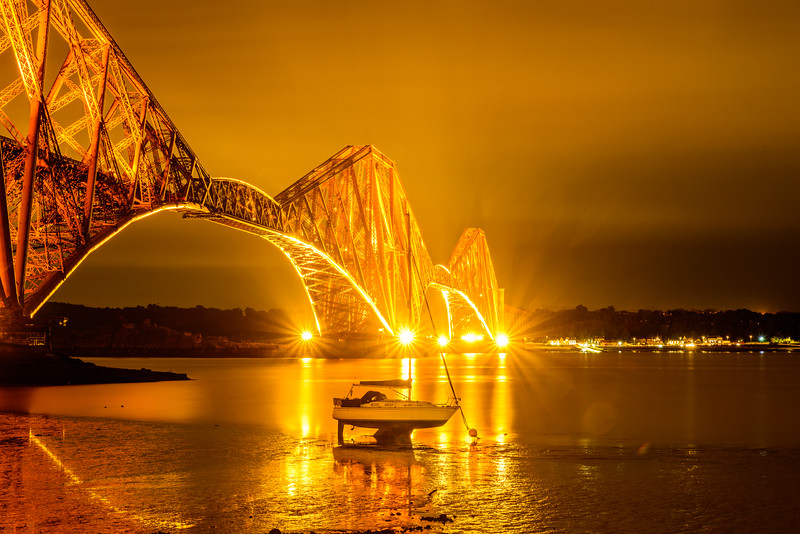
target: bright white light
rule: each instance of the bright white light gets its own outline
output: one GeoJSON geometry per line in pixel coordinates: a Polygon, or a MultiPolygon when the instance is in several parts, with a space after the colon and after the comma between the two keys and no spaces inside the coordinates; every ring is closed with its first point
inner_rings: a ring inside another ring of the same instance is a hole
{"type": "Polygon", "coordinates": [[[408,329],[402,329],[399,335],[399,339],[402,345],[406,345],[411,344],[414,339],[414,332],[408,329]]]}
{"type": "Polygon", "coordinates": [[[443,336],[439,336],[438,340],[438,344],[442,347],[446,346],[449,342],[449,340],[446,336],[442,335],[443,336]]]}
{"type": "Polygon", "coordinates": [[[307,341],[313,338],[311,331],[303,331],[301,335],[302,340],[307,341]]]}
{"type": "Polygon", "coordinates": [[[502,348],[507,346],[509,344],[509,340],[507,335],[502,333],[498,334],[495,339],[497,346],[502,348]]]}
{"type": "Polygon", "coordinates": [[[468,333],[462,336],[462,340],[468,343],[473,343],[479,340],[481,338],[480,337],[473,333],[468,333]]]}

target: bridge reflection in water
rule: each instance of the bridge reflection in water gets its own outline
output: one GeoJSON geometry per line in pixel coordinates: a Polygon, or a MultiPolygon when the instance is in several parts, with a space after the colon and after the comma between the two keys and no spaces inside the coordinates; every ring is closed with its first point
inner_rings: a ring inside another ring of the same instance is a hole
{"type": "Polygon", "coordinates": [[[448,338],[479,331],[493,339],[502,329],[503,295],[499,291],[484,232],[475,228],[465,230],[446,265],[433,265],[394,164],[371,146],[346,147],[274,197],[243,181],[212,177],[88,5],[83,0],[37,0],[33,2],[1,1],[0,33],[0,121],[6,130],[0,139],[2,175],[0,182],[0,277],[4,318],[32,316],[89,254],[134,221],[169,209],[259,235],[286,253],[303,282],[321,334],[400,335],[402,331],[417,332],[426,317],[425,292],[438,291],[446,301],[448,338]]]}

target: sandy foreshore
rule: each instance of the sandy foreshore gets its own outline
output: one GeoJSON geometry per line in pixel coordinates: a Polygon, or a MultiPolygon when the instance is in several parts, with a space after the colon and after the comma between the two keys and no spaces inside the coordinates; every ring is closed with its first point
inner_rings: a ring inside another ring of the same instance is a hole
{"type": "MultiPolygon", "coordinates": [[[[115,532],[130,534],[176,534],[187,529],[191,532],[206,531],[210,525],[205,526],[164,520],[156,521],[153,514],[140,514],[110,498],[103,489],[90,479],[84,479],[79,470],[73,470],[68,463],[63,463],[57,445],[63,432],[63,424],[60,419],[43,416],[0,412],[0,523],[0,532],[74,532],[78,533],[115,532]]],[[[444,524],[453,520],[441,514],[435,517],[421,518],[417,525],[398,525],[382,528],[346,530],[324,530],[329,534],[409,534],[413,532],[441,533],[444,524]]],[[[284,529],[275,527],[257,531],[274,534],[311,534],[315,529],[284,529]]]]}

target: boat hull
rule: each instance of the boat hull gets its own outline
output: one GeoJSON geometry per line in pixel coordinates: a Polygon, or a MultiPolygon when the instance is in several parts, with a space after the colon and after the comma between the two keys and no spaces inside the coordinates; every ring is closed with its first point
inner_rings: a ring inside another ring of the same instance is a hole
{"type": "Polygon", "coordinates": [[[333,410],[333,418],[343,424],[367,428],[384,429],[417,429],[438,427],[446,424],[459,407],[457,406],[440,406],[429,403],[414,401],[406,402],[375,402],[355,407],[346,407],[336,406],[333,410]]]}

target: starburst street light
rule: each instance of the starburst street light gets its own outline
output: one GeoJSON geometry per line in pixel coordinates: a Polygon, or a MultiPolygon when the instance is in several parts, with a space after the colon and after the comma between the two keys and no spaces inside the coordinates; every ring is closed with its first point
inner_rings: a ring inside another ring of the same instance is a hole
{"type": "Polygon", "coordinates": [[[509,342],[508,336],[504,333],[500,333],[496,335],[495,340],[497,346],[501,348],[508,346],[509,342]]]}
{"type": "Polygon", "coordinates": [[[414,339],[414,332],[409,329],[405,328],[400,331],[399,338],[401,345],[408,345],[412,343],[414,339]]]}
{"type": "Polygon", "coordinates": [[[449,342],[449,340],[446,336],[442,335],[438,337],[438,343],[441,347],[445,347],[449,342]]]}
{"type": "Polygon", "coordinates": [[[311,332],[307,330],[305,331],[303,331],[301,335],[301,339],[304,341],[308,341],[312,339],[313,336],[311,332]]]}

